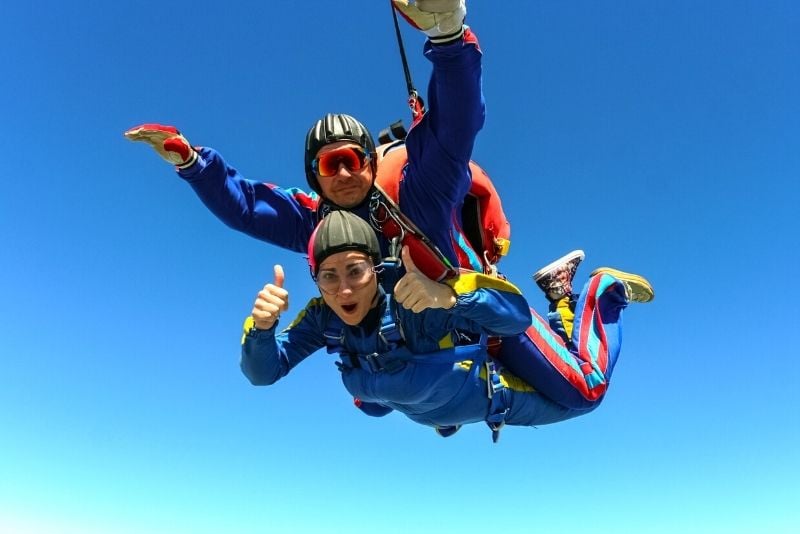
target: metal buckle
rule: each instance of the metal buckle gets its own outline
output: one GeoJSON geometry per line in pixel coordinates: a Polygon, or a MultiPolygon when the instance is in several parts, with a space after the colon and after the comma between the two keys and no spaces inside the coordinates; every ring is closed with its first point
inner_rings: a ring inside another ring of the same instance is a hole
{"type": "Polygon", "coordinates": [[[487,375],[487,395],[490,399],[499,391],[505,387],[502,382],[497,372],[493,360],[487,360],[485,364],[487,375]]]}
{"type": "Polygon", "coordinates": [[[374,353],[363,356],[363,358],[368,364],[372,373],[379,373],[384,372],[388,374],[392,374],[404,368],[405,366],[405,362],[397,358],[392,358],[387,361],[381,357],[382,355],[378,353],[374,353]]]}
{"type": "Polygon", "coordinates": [[[374,373],[380,373],[383,369],[379,362],[376,360],[381,356],[377,353],[372,353],[364,356],[364,360],[369,364],[370,370],[374,373]]]}

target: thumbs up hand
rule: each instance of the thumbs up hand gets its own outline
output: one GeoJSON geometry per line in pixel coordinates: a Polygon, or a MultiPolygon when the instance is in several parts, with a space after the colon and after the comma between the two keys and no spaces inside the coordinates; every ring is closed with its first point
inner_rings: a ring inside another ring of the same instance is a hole
{"type": "Polygon", "coordinates": [[[281,265],[274,265],[274,283],[266,284],[263,289],[259,292],[253,308],[251,314],[254,320],[254,326],[260,330],[267,330],[273,327],[279,317],[281,312],[288,310],[289,302],[289,293],[283,288],[285,277],[283,269],[281,265]]]}
{"type": "Polygon", "coordinates": [[[403,263],[407,272],[397,283],[394,288],[394,299],[405,308],[417,313],[429,308],[439,308],[448,309],[453,307],[456,303],[456,295],[453,289],[448,285],[434,281],[424,275],[413,262],[407,246],[404,246],[401,253],[403,263]]]}

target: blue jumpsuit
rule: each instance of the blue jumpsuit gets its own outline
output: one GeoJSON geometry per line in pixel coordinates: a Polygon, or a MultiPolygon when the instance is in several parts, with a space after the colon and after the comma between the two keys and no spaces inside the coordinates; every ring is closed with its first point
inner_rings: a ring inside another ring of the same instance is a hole
{"type": "MultiPolygon", "coordinates": [[[[400,208],[439,248],[456,265],[458,256],[464,253],[455,251],[461,241],[460,216],[463,200],[470,186],[471,177],[468,166],[475,139],[484,122],[484,105],[481,87],[481,53],[474,35],[467,29],[464,42],[445,46],[436,46],[426,43],[425,54],[434,64],[428,94],[429,111],[410,130],[406,139],[408,162],[399,191],[400,208]]],[[[179,173],[190,185],[206,206],[228,226],[256,238],[289,250],[306,253],[308,241],[318,221],[317,212],[322,200],[314,193],[306,193],[298,188],[282,189],[273,185],[247,180],[225,162],[214,149],[202,148],[197,163],[179,173]]],[[[351,210],[369,222],[368,202],[351,210]]],[[[379,235],[384,253],[389,251],[384,237],[379,235]]]]}
{"type": "MultiPolygon", "coordinates": [[[[434,64],[428,91],[429,110],[410,130],[406,140],[408,161],[400,187],[399,204],[401,209],[455,265],[480,270],[479,265],[461,230],[461,207],[471,180],[468,165],[475,139],[484,122],[484,105],[481,87],[481,52],[475,36],[468,28],[462,42],[441,47],[426,43],[424,54],[434,64]]],[[[579,299],[576,314],[595,335],[580,335],[576,327],[572,340],[567,344],[532,310],[533,324],[526,333],[504,338],[496,357],[535,388],[564,406],[586,410],[592,410],[603,397],[619,347],[618,323],[609,319],[620,314],[603,314],[595,291],[579,299]],[[588,343],[595,337],[605,341],[606,345],[588,343]],[[615,333],[603,332],[611,326],[615,333]]],[[[227,225],[256,238],[289,250],[306,253],[308,240],[318,221],[318,209],[324,201],[316,195],[294,188],[282,189],[274,185],[247,180],[225,162],[217,152],[204,147],[196,164],[179,172],[207,207],[227,225]]],[[[369,222],[369,207],[366,201],[351,210],[369,222]]],[[[389,247],[383,235],[378,235],[385,255],[389,247]]]]}
{"type": "Polygon", "coordinates": [[[278,334],[276,325],[267,331],[247,328],[243,339],[241,368],[253,385],[269,385],[280,379],[306,358],[324,347],[338,351],[342,382],[349,393],[361,400],[401,412],[417,423],[433,426],[449,426],[488,420],[493,413],[501,413],[500,420],[511,425],[528,426],[552,423],[580,415],[581,411],[567,408],[553,402],[510,374],[501,372],[498,378],[501,385],[494,395],[488,395],[487,382],[486,349],[479,345],[452,347],[452,331],[457,330],[486,335],[510,335],[525,329],[530,323],[527,304],[514,285],[492,281],[492,288],[470,286],[462,293],[456,284],[457,302],[451,310],[429,309],[417,314],[395,305],[382,291],[377,306],[359,326],[349,326],[339,321],[335,323],[339,340],[333,349],[328,340],[331,322],[337,319],[321,298],[312,299],[291,325],[278,334]],[[381,320],[389,307],[403,334],[395,344],[379,335],[381,320]]]}

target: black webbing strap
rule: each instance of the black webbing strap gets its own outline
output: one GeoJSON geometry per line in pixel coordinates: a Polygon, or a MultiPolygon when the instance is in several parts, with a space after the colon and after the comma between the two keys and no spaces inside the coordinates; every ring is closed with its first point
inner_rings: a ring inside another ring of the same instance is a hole
{"type": "Polygon", "coordinates": [[[408,103],[412,112],[412,116],[415,121],[424,113],[424,103],[415,88],[412,80],[399,24],[396,11],[391,0],[389,3],[392,14],[399,50],[403,67],[406,84],[409,97],[408,103]]]}

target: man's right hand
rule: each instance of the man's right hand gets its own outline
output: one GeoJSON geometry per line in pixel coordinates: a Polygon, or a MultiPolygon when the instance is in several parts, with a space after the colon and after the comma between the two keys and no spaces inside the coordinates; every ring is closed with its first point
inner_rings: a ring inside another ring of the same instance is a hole
{"type": "Polygon", "coordinates": [[[157,124],[144,124],[132,128],[123,133],[125,137],[133,141],[142,141],[151,145],[162,158],[181,169],[186,168],[194,164],[198,156],[196,151],[175,127],[157,124]]]}
{"type": "Polygon", "coordinates": [[[285,277],[283,269],[281,265],[274,265],[274,283],[265,285],[263,289],[259,292],[253,308],[251,314],[253,318],[255,327],[260,330],[267,330],[273,327],[279,317],[281,312],[288,310],[289,302],[289,293],[283,288],[285,277]]]}

